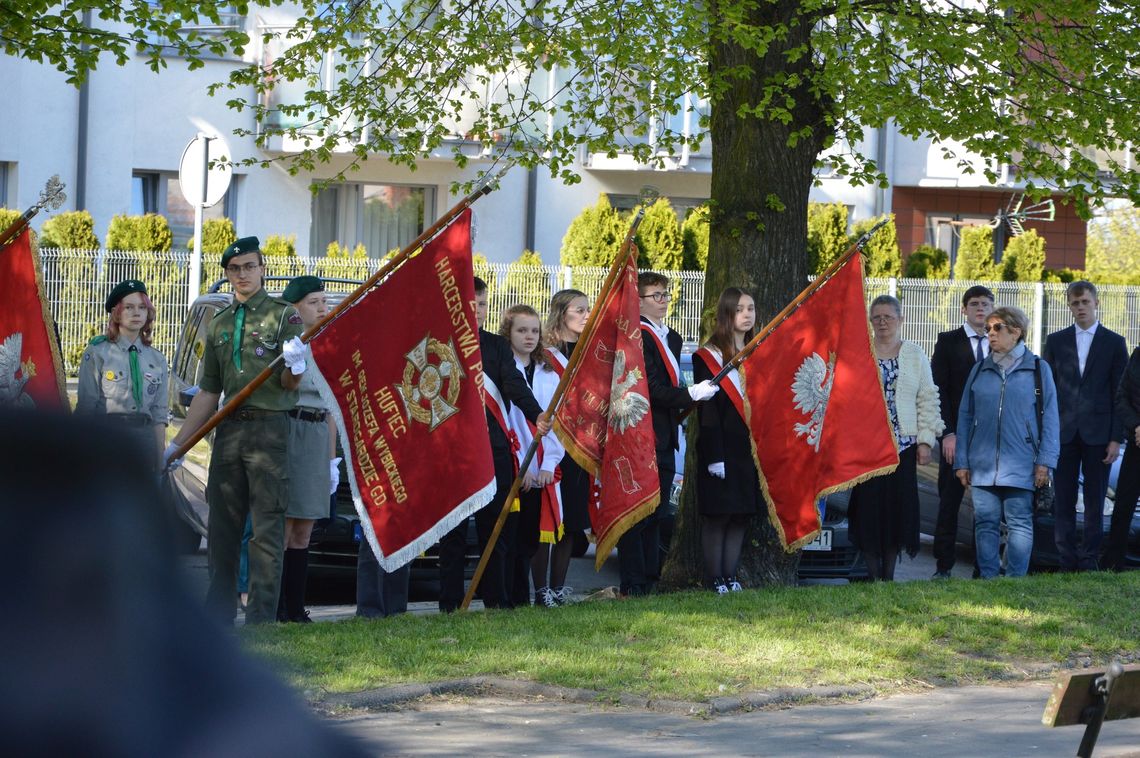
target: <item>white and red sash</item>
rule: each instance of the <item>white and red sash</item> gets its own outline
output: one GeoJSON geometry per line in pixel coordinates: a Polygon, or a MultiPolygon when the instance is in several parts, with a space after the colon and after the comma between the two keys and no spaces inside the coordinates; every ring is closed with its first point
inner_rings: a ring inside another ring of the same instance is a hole
{"type": "MultiPolygon", "coordinates": [[[[739,372],[734,367],[718,385],[739,413],[741,419],[747,423],[747,419],[745,415],[743,397],[743,389],[739,372]]],[[[694,356],[702,361],[714,377],[723,369],[723,363],[720,352],[714,346],[706,345],[695,351],[694,356]]]]}
{"type": "Polygon", "coordinates": [[[561,351],[552,347],[547,347],[543,349],[550,360],[552,371],[553,369],[560,379],[568,363],[567,357],[563,355],[561,351]]]}
{"type": "MultiPolygon", "coordinates": [[[[520,448],[518,436],[512,428],[508,420],[509,413],[500,391],[491,378],[484,371],[483,375],[484,387],[484,402],[487,409],[502,430],[509,444],[515,477],[517,476],[519,468],[518,452],[520,448]]],[[[512,506],[512,511],[518,510],[517,500],[512,506]]]]}
{"type": "Polygon", "coordinates": [[[653,324],[643,316],[640,325],[642,331],[650,335],[660,354],[668,372],[671,382],[674,387],[680,387],[681,370],[677,358],[658,334],[653,324]]]}

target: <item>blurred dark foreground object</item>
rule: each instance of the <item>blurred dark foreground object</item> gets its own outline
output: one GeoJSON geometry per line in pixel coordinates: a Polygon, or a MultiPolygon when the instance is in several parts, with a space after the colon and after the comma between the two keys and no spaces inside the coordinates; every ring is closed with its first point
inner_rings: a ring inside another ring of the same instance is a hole
{"type": "Polygon", "coordinates": [[[143,464],[143,452],[127,434],[89,419],[0,410],[0,509],[5,521],[0,532],[0,574],[6,603],[0,631],[0,732],[7,755],[165,756],[364,755],[362,747],[319,721],[279,680],[240,650],[235,639],[208,620],[198,598],[191,598],[176,572],[169,517],[161,511],[156,483],[143,464]]]}

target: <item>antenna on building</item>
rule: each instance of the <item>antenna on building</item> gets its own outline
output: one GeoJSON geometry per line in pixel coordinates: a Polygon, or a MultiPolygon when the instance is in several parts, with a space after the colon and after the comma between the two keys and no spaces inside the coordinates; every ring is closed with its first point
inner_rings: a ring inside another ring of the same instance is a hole
{"type": "Polygon", "coordinates": [[[1055,205],[1052,198],[1033,204],[1025,205],[1026,194],[1021,193],[1010,198],[1009,202],[1004,209],[999,208],[989,225],[993,230],[994,259],[996,263],[1001,261],[1007,236],[1015,237],[1024,233],[1025,229],[1023,225],[1024,221],[1053,221],[1055,217],[1055,205]]]}

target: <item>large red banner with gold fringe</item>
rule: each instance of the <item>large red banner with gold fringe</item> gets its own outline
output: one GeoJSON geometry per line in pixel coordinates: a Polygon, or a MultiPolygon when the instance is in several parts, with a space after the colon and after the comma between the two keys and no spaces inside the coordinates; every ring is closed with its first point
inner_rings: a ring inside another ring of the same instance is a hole
{"type": "Polygon", "coordinates": [[[0,406],[28,409],[69,409],[62,366],[51,313],[44,295],[40,263],[32,243],[30,230],[25,229],[11,244],[0,250],[0,279],[4,294],[4,306],[0,311],[0,406]]]}
{"type": "Polygon", "coordinates": [[[572,457],[601,481],[601,501],[590,506],[590,520],[597,542],[597,564],[599,568],[624,532],[655,509],[661,501],[639,317],[636,259],[636,248],[632,247],[629,256],[610,289],[596,305],[595,328],[576,346],[564,399],[555,415],[555,431],[572,457]]]}
{"type": "Polygon", "coordinates": [[[354,495],[365,536],[384,568],[391,571],[407,563],[493,498],[495,479],[481,389],[482,365],[475,314],[469,211],[465,212],[417,254],[308,342],[325,384],[323,391],[336,416],[354,495]]]}
{"type": "Polygon", "coordinates": [[[871,347],[863,288],[862,257],[857,252],[827,281],[820,286],[742,362],[746,405],[754,455],[773,522],[787,551],[807,544],[821,528],[817,500],[824,495],[847,489],[868,478],[893,471],[898,466],[898,452],[883,393],[879,369],[871,347]]]}

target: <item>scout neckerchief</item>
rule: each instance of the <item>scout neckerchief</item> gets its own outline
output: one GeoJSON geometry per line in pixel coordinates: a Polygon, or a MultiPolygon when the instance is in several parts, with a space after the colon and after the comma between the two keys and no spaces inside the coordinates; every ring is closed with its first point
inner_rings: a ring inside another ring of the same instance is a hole
{"type": "MultiPolygon", "coordinates": [[[[744,410],[743,394],[740,375],[737,369],[732,369],[727,375],[728,382],[721,382],[719,386],[737,410],[742,420],[747,422],[744,410]]],[[[697,350],[694,355],[701,360],[713,376],[717,375],[723,367],[720,351],[712,345],[707,345],[697,350]]]]}
{"type": "Polygon", "coordinates": [[[132,391],[137,408],[142,411],[143,403],[143,399],[142,380],[138,356],[138,349],[133,343],[128,349],[132,387],[132,391]]]}
{"type": "Polygon", "coordinates": [[[643,332],[651,336],[661,355],[673,387],[680,386],[681,373],[677,357],[673,353],[657,332],[657,327],[646,317],[642,315],[640,325],[643,332]]]}

